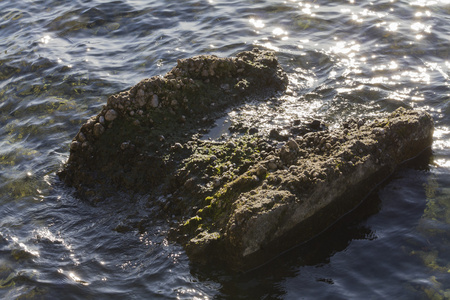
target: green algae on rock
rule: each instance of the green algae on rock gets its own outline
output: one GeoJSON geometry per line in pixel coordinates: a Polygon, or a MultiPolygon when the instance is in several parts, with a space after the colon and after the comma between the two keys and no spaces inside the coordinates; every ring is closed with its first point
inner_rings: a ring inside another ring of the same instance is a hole
{"type": "Polygon", "coordinates": [[[327,228],[358,205],[367,193],[393,172],[399,164],[418,155],[432,144],[433,123],[432,118],[426,112],[409,110],[400,108],[385,118],[367,122],[348,122],[341,128],[328,131],[311,132],[290,140],[273,154],[257,159],[248,170],[238,177],[222,186],[214,195],[205,199],[205,205],[197,211],[196,215],[180,226],[179,235],[191,260],[202,263],[218,260],[224,261],[235,270],[244,270],[258,265],[299,243],[307,241],[327,228]]]}
{"type": "Polygon", "coordinates": [[[98,115],[91,118],[83,125],[70,145],[70,157],[59,175],[66,183],[77,188],[80,194],[90,197],[108,192],[111,186],[131,190],[146,191],[164,182],[174,170],[176,164],[170,154],[170,148],[185,142],[189,139],[189,135],[195,133],[201,125],[202,121],[215,118],[217,113],[223,113],[226,108],[241,103],[248,98],[267,98],[286,88],[288,79],[272,52],[254,49],[239,53],[233,58],[220,58],[208,55],[178,60],[177,66],[162,77],[154,77],[143,80],[129,90],[110,96],[102,110],[98,115]]]}

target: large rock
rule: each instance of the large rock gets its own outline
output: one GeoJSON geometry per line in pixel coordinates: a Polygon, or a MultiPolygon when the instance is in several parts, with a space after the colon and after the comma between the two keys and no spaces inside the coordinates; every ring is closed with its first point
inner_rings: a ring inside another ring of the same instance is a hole
{"type": "Polygon", "coordinates": [[[236,270],[243,270],[254,267],[272,258],[295,245],[307,241],[327,228],[358,205],[367,194],[390,174],[403,162],[418,155],[432,144],[433,120],[427,112],[407,110],[400,108],[386,118],[374,120],[370,122],[358,121],[346,123],[343,128],[328,131],[312,132],[289,141],[272,155],[259,159],[243,174],[223,186],[212,196],[205,199],[202,207],[178,229],[178,234],[191,260],[201,263],[222,260],[236,270]]]}
{"type": "MultiPolygon", "coordinates": [[[[71,142],[69,160],[58,174],[66,183],[75,187],[83,197],[95,202],[114,195],[119,190],[144,192],[149,195],[149,205],[160,205],[163,212],[179,221],[171,232],[171,238],[180,242],[193,262],[202,263],[222,261],[235,270],[244,270],[258,265],[299,243],[307,241],[324,230],[358,205],[367,193],[394,171],[400,163],[416,156],[431,145],[433,128],[432,118],[426,112],[400,109],[386,117],[369,121],[349,121],[340,128],[328,131],[319,122],[293,127],[290,136],[281,136],[275,128],[267,137],[246,134],[228,141],[203,141],[193,138],[200,128],[209,124],[230,106],[240,104],[249,97],[265,99],[286,88],[287,78],[272,52],[257,50],[241,52],[234,58],[218,58],[214,56],[200,56],[179,61],[176,67],[163,77],[154,77],[142,81],[129,90],[109,97],[101,112],[87,121],[71,142]]],[[[126,231],[129,226],[125,224],[115,230],[126,231]]]]}

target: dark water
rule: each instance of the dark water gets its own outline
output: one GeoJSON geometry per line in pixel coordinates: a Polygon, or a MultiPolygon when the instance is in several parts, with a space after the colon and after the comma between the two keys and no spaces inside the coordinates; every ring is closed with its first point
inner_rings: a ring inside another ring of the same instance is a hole
{"type": "Polygon", "coordinates": [[[376,299],[450,299],[450,1],[386,1],[270,1],[266,0],[238,1],[213,0],[207,1],[80,0],[76,1],[48,0],[0,2],[0,298],[11,299],[376,299]],[[231,55],[257,46],[274,50],[290,78],[289,92],[275,104],[249,104],[240,116],[257,114],[265,126],[280,126],[294,119],[319,119],[334,127],[342,118],[379,116],[401,106],[426,110],[434,116],[436,128],[432,153],[405,165],[367,198],[360,207],[321,236],[288,252],[258,269],[246,274],[231,274],[217,267],[201,269],[190,264],[181,247],[167,241],[167,222],[155,217],[157,213],[145,197],[122,195],[94,207],[77,199],[73,191],[59,182],[55,172],[68,157],[68,144],[84,120],[98,112],[108,95],[132,86],[144,78],[165,73],[175,65],[177,59],[200,54],[231,55]],[[138,223],[144,220],[148,226],[141,230],[119,233],[113,229],[122,224],[138,223]]]}

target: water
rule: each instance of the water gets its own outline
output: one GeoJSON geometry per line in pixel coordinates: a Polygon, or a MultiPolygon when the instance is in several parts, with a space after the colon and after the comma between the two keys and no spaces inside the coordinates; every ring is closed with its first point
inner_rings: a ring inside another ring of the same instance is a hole
{"type": "Polygon", "coordinates": [[[273,1],[263,0],[241,1],[80,0],[76,1],[37,0],[33,1],[0,1],[0,298],[11,299],[396,299],[450,299],[450,81],[450,2],[446,0],[388,1],[273,1]],[[410,163],[394,174],[362,203],[360,207],[324,234],[307,244],[296,247],[258,269],[245,274],[232,274],[218,267],[207,269],[191,265],[181,247],[167,240],[167,223],[143,196],[117,194],[117,198],[94,206],[76,199],[73,190],[63,185],[54,174],[68,157],[68,144],[82,123],[100,110],[108,95],[125,89],[150,76],[164,74],[175,65],[177,59],[202,54],[228,56],[255,46],[274,50],[290,78],[289,92],[274,103],[250,103],[239,111],[232,111],[230,117],[259,116],[265,126],[284,126],[294,119],[318,119],[332,127],[348,117],[368,117],[383,114],[401,106],[426,110],[433,115],[436,125],[432,153],[410,163]],[[142,225],[120,232],[130,224],[142,225]]]}

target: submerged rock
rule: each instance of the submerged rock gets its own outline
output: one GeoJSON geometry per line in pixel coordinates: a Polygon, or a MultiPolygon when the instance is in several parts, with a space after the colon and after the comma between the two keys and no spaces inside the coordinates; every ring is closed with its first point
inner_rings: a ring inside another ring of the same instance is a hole
{"type": "MultiPolygon", "coordinates": [[[[370,121],[350,120],[337,129],[329,130],[318,120],[300,129],[298,121],[289,135],[281,135],[276,129],[266,137],[246,134],[223,142],[197,140],[194,136],[202,126],[210,124],[230,106],[240,104],[249,97],[265,99],[286,88],[287,78],[272,52],[256,50],[239,53],[235,58],[220,58],[213,56],[201,56],[177,61],[177,66],[164,76],[145,79],[127,91],[110,96],[102,111],[84,124],[70,144],[70,158],[59,173],[61,179],[78,190],[80,195],[92,201],[99,201],[121,189],[149,193],[150,205],[161,205],[161,211],[182,220],[171,232],[171,238],[180,242],[193,262],[204,263],[221,260],[235,270],[244,270],[258,265],[299,243],[307,241],[331,225],[359,204],[367,193],[394,171],[401,162],[414,157],[431,145],[433,128],[432,118],[425,112],[401,109],[384,118],[370,121]],[[155,200],[165,198],[163,202],[155,200]]],[[[129,226],[123,224],[119,231],[129,226]]]]}

